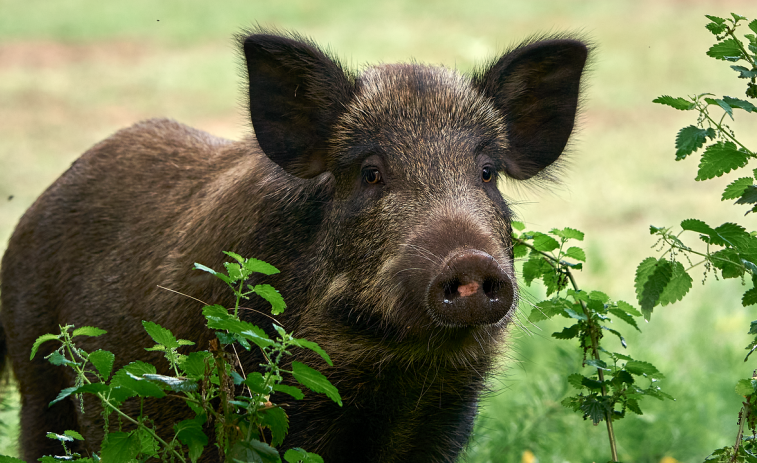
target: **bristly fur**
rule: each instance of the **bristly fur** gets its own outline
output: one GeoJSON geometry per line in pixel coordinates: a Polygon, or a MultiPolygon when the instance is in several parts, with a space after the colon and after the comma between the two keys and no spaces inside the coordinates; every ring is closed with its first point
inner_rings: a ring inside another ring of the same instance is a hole
{"type": "MultiPolygon", "coordinates": [[[[520,180],[551,176],[573,129],[587,47],[579,41],[551,36],[544,40],[531,39],[467,76],[447,68],[410,64],[379,65],[354,74],[310,40],[294,33],[256,27],[235,37],[245,59],[247,105],[255,136],[234,143],[162,118],[143,122],[118,132],[90,149],[35,202],[17,226],[2,262],[0,354],[6,347],[23,396],[21,447],[27,461],[57,451],[56,444],[37,433],[79,430],[87,437],[74,451],[97,452],[104,426],[94,401],[85,401],[86,414],[73,399],[47,406],[63,388],[73,386],[74,377],[43,362],[53,343],[44,344],[33,361],[27,359],[33,340],[66,324],[99,326],[109,334],[80,341],[84,350],[107,349],[116,355],[115,369],[136,358],[156,364],[159,373],[169,373],[158,352],[142,351],[150,342],[139,321],[150,319],[204,349],[215,334],[206,328],[197,299],[232,307],[235,301],[223,283],[209,275],[190,272],[194,261],[220,270],[226,250],[270,262],[282,273],[251,278],[250,284],[268,283],[280,290],[290,308],[275,319],[290,332],[318,343],[332,356],[333,368],[311,352],[296,357],[318,368],[341,391],[343,409],[318,393],[288,404],[289,434],[283,448],[302,447],[332,462],[454,462],[469,439],[480,395],[516,313],[519,298],[511,242],[512,209],[496,186],[499,176],[520,180]],[[157,289],[158,285],[186,294],[190,299],[157,289]]],[[[180,400],[145,401],[144,409],[161,435],[172,435],[172,422],[193,416],[180,400]]],[[[271,331],[265,300],[251,300],[240,317],[271,331]]],[[[238,358],[244,371],[254,371],[264,360],[259,351],[241,351],[238,358]]],[[[200,461],[218,461],[214,445],[209,445],[200,461]]],[[[140,402],[124,403],[126,413],[140,413],[140,402]]]]}

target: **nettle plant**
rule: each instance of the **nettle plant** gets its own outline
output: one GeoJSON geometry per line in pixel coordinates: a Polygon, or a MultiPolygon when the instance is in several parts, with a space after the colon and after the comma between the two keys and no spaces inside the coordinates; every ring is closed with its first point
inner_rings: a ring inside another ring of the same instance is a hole
{"type": "MultiPolygon", "coordinates": [[[[42,462],[67,461],[93,462],[102,460],[111,463],[141,461],[156,457],[162,461],[197,461],[209,441],[204,429],[213,428],[218,452],[225,461],[282,462],[276,447],[282,444],[288,430],[288,419],[284,410],[271,401],[276,392],[299,400],[305,396],[300,388],[282,384],[284,374],[291,374],[299,383],[315,392],[324,393],[341,406],[342,402],[338,391],[321,373],[296,360],[291,363],[291,372],[282,368],[282,361],[294,347],[313,350],[331,365],[330,357],[316,343],[294,337],[278,324],[272,325],[278,335],[274,340],[261,328],[239,319],[240,302],[255,293],[270,302],[273,316],[282,313],[287,306],[278,291],[266,284],[253,286],[245,283],[253,273],[274,274],[279,270],[265,262],[225,252],[237,262],[225,262],[226,274],[195,263],[196,269],[208,272],[225,282],[237,296],[234,308],[228,309],[219,305],[206,305],[202,310],[209,328],[217,331],[209,349],[184,355],[178,349],[195,343],[177,338],[168,330],[153,322],[142,321],[144,328],[157,345],[146,349],[163,352],[174,376],[156,374],[156,366],[140,361],[132,362],[112,374],[115,355],[105,350],[86,352],[73,343],[77,336],[103,336],[106,331],[93,327],[62,326],[60,334],[46,334],[37,339],[30,353],[33,359],[42,343],[55,340],[62,345],[46,358],[52,365],[72,367],[76,374],[76,385],[63,390],[51,404],[83,393],[94,394],[101,402],[105,433],[100,454],[85,458],[69,449],[65,443],[83,439],[76,431],[67,431],[62,435],[50,433],[46,436],[61,442],[65,455],[44,457],[42,462]],[[130,416],[119,409],[126,400],[135,398],[143,405],[145,398],[161,399],[168,394],[183,396],[186,405],[194,411],[196,417],[174,424],[174,436],[167,441],[156,433],[154,423],[146,415],[130,416]],[[247,350],[256,348],[262,351],[266,360],[260,372],[240,372],[235,366],[241,364],[232,357],[236,344],[247,350]],[[110,425],[115,413],[117,426],[110,425]],[[124,431],[125,422],[131,430],[124,431]]],[[[283,457],[287,462],[323,463],[318,455],[296,448],[287,450],[283,457]]]]}
{"type": "MultiPolygon", "coordinates": [[[[746,289],[741,299],[744,307],[757,304],[757,234],[734,222],[713,226],[699,219],[689,218],[680,223],[681,231],[676,231],[671,227],[650,227],[650,232],[658,238],[657,248],[663,256],[647,258],[637,267],[636,288],[642,310],[648,319],[655,305],[665,305],[683,297],[692,286],[691,271],[700,266],[704,268],[704,279],[711,273],[717,279],[740,278],[746,289]],[[681,240],[685,232],[687,237],[694,233],[699,241],[699,250],[694,244],[681,240]],[[687,265],[680,261],[683,256],[687,265]]],[[[749,113],[757,112],[757,107],[748,100],[726,96],[719,98],[710,93],[702,93],[685,98],[662,96],[653,101],[680,110],[697,112],[696,124],[681,128],[676,138],[676,160],[682,160],[702,149],[696,181],[705,181],[738,170],[750,173],[733,181],[725,189],[721,197],[722,201],[736,200],[734,204],[747,207],[746,215],[757,212],[757,170],[745,170],[748,164],[757,154],[737,139],[734,130],[726,123],[737,115],[739,110],[749,113]]],[[[757,99],[757,20],[748,21],[746,17],[732,13],[730,19],[707,15],[710,22],[705,27],[716,37],[716,43],[707,51],[707,55],[719,60],[735,63],[729,67],[738,73],[737,77],[747,81],[746,98],[757,99]],[[751,33],[744,34],[742,39],[736,35],[736,29],[746,23],[751,33]]],[[[736,383],[736,392],[745,397],[739,416],[739,431],[734,445],[718,449],[709,457],[707,461],[736,462],[757,462],[757,418],[754,413],[757,402],[757,373],[736,383]],[[751,436],[744,436],[745,425],[751,432],[751,436]]],[[[757,347],[757,321],[753,321],[747,333],[754,337],[747,347],[746,362],[757,347]]]]}
{"type": "MultiPolygon", "coordinates": [[[[600,345],[603,334],[610,333],[617,336],[625,348],[626,342],[621,333],[608,326],[612,319],[619,319],[639,331],[635,316],[648,321],[655,306],[671,304],[682,299],[692,287],[691,270],[704,268],[704,280],[711,273],[718,279],[740,278],[746,286],[749,279],[753,283],[742,295],[743,306],[757,305],[757,234],[734,222],[712,226],[700,219],[690,218],[681,222],[679,232],[672,228],[651,226],[650,233],[659,239],[653,247],[659,251],[660,257],[649,257],[639,264],[636,271],[635,288],[640,311],[625,301],[612,301],[604,292],[580,290],[571,272],[582,268],[586,253],[578,246],[569,246],[570,240],[581,241],[585,234],[571,228],[553,229],[549,233],[523,232],[523,223],[515,223],[514,252],[516,257],[525,258],[522,271],[524,284],[529,285],[536,280],[543,281],[548,299],[536,303],[528,318],[534,323],[558,315],[572,320],[572,325],[551,335],[562,340],[578,339],[583,355],[583,366],[593,369],[588,374],[573,373],[567,381],[581,392],[563,400],[563,404],[597,424],[606,421],[613,461],[618,461],[612,421],[625,417],[627,410],[641,415],[639,400],[647,396],[670,400],[669,395],[661,391],[657,382],[663,375],[650,363],[633,359],[626,354],[608,351],[600,345]],[[695,233],[699,246],[683,243],[683,232],[695,233]]],[[[676,138],[676,160],[682,160],[703,148],[696,181],[712,179],[745,167],[756,154],[739,141],[727,123],[739,109],[749,113],[757,112],[757,107],[748,100],[726,96],[719,98],[709,92],[684,98],[661,96],[653,101],[674,108],[698,113],[696,124],[681,128],[676,138]]],[[[711,21],[705,27],[715,35],[717,43],[706,52],[712,58],[735,63],[731,67],[747,84],[746,97],[757,98],[757,19],[750,22],[743,16],[732,14],[732,18],[706,17],[711,21]],[[747,21],[750,30],[741,41],[734,31],[747,21]]],[[[757,414],[757,373],[737,383],[736,392],[745,398],[739,417],[739,430],[735,445],[714,451],[707,461],[735,462],[740,461],[757,463],[757,414]],[[751,436],[745,437],[744,426],[751,430],[751,436]]],[[[747,214],[757,211],[757,168],[750,175],[736,179],[725,188],[721,199],[748,206],[747,214]]],[[[748,329],[754,339],[748,344],[745,362],[757,348],[757,320],[748,329]]]]}

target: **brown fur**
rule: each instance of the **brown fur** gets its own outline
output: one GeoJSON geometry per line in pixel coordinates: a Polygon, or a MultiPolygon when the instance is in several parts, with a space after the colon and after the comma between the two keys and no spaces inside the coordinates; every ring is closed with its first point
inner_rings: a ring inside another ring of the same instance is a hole
{"type": "MultiPolygon", "coordinates": [[[[454,462],[469,437],[479,394],[517,300],[510,239],[510,210],[493,182],[482,181],[486,167],[518,180],[533,177],[558,159],[572,130],[586,46],[572,39],[531,42],[510,52],[470,77],[445,68],[408,64],[377,66],[356,77],[303,37],[260,31],[239,36],[248,66],[251,120],[257,137],[232,143],[168,120],[150,120],[121,131],[90,149],[34,203],[18,224],[2,263],[2,320],[6,346],[22,393],[22,450],[29,461],[58,450],[43,434],[72,428],[85,434],[87,450],[96,450],[102,434],[98,413],[89,402],[83,415],[72,400],[46,407],[61,389],[72,385],[72,375],[41,360],[53,345],[45,344],[33,362],[28,360],[30,346],[39,335],[57,331],[58,324],[93,325],[108,330],[108,335],[79,341],[84,350],[107,349],[116,354],[116,368],[135,359],[149,360],[165,372],[166,366],[159,354],[142,350],[151,344],[139,322],[153,320],[203,349],[214,335],[204,327],[200,303],[157,288],[157,284],[211,303],[234,305],[228,289],[208,275],[190,271],[194,262],[221,269],[225,250],[267,261],[280,269],[282,274],[252,279],[276,286],[290,307],[278,320],[288,330],[319,343],[333,357],[334,368],[307,354],[305,360],[328,376],[344,397],[343,409],[316,393],[287,404],[291,429],[285,447],[299,446],[320,454],[329,462],[454,462]],[[368,182],[370,172],[380,173],[379,183],[368,182]]],[[[146,411],[165,434],[174,422],[192,414],[178,401],[148,401],[146,411]]],[[[242,367],[251,372],[261,362],[258,351],[241,352],[242,367]]],[[[242,317],[268,330],[271,321],[245,310],[242,317]]],[[[250,300],[250,308],[266,311],[265,302],[250,300]]],[[[218,459],[210,446],[202,460],[218,459]]]]}

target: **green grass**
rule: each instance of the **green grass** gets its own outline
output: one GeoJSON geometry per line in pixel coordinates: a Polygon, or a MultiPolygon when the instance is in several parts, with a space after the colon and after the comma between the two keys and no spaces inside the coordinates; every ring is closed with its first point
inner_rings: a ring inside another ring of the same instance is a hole
{"type": "MultiPolygon", "coordinates": [[[[703,55],[710,43],[703,15],[736,12],[757,17],[752,0],[682,2],[650,0],[434,1],[229,1],[222,4],[188,0],[109,2],[89,0],[0,0],[0,253],[23,211],[83,151],[115,130],[147,117],[167,116],[219,135],[240,139],[248,130],[240,99],[239,64],[230,38],[239,28],[256,22],[299,31],[330,47],[349,65],[415,59],[466,70],[532,33],[569,30],[587,35],[597,45],[586,87],[584,109],[561,185],[505,186],[519,214],[530,228],[574,227],[586,231],[588,264],[578,278],[581,286],[603,290],[616,299],[632,301],[635,264],[654,253],[648,225],[673,225],[693,215],[717,223],[731,219],[755,229],[755,219],[719,202],[720,190],[730,179],[695,183],[696,160],[674,163],[673,143],[677,129],[692,122],[691,115],[650,103],[661,94],[683,95],[706,91],[739,97],[744,91],[727,66],[703,55]]],[[[628,335],[630,354],[652,361],[666,376],[662,387],[678,399],[674,402],[641,403],[645,414],[616,424],[623,461],[657,462],[666,455],[687,462],[702,461],[709,451],[734,440],[739,398],[732,390],[736,380],[749,374],[754,365],[742,363],[748,323],[755,316],[738,304],[739,282],[710,282],[676,305],[658,309],[640,335],[628,335]]],[[[609,453],[604,426],[594,427],[558,404],[569,391],[564,377],[581,363],[570,343],[552,340],[550,333],[563,327],[560,319],[540,326],[531,337],[514,328],[507,357],[485,400],[467,461],[519,462],[527,449],[542,461],[606,461],[609,453]]],[[[753,116],[747,125],[744,117],[733,126],[751,147],[757,146],[753,116]]]]}

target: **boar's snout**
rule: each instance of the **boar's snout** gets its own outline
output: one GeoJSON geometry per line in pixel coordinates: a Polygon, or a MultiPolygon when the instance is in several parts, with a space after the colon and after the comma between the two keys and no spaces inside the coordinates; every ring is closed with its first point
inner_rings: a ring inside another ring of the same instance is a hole
{"type": "Polygon", "coordinates": [[[515,291],[512,278],[505,272],[491,255],[479,250],[464,250],[450,257],[442,267],[440,271],[432,280],[428,289],[428,302],[432,317],[442,324],[450,326],[466,326],[492,324],[496,323],[505,317],[513,305],[515,291]]]}

